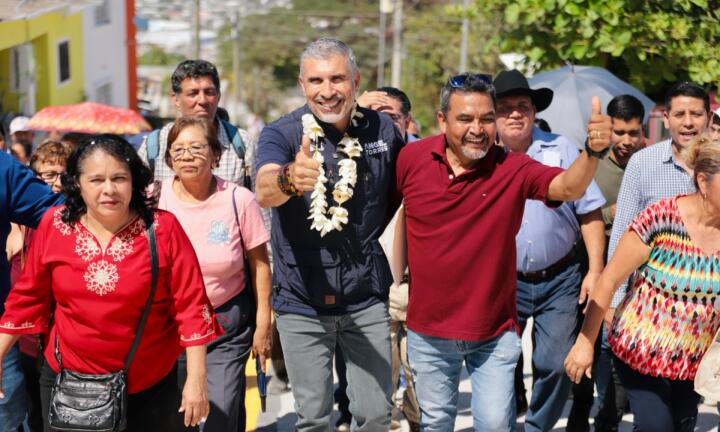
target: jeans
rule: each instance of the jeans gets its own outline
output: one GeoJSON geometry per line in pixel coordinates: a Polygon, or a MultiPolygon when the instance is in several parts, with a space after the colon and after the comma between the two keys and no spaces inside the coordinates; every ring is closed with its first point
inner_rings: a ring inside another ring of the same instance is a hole
{"type": "Polygon", "coordinates": [[[607,339],[608,331],[607,325],[603,323],[601,335],[601,344],[594,371],[600,407],[597,415],[595,418],[595,427],[596,431],[600,432],[616,430],[622,418],[627,402],[627,398],[623,387],[612,363],[613,354],[607,339]]]}
{"type": "Polygon", "coordinates": [[[23,372],[21,366],[19,346],[16,344],[9,351],[2,364],[3,368],[2,385],[5,396],[0,402],[0,432],[16,432],[18,428],[24,420],[27,412],[26,397],[26,391],[23,372]]]}
{"type": "Polygon", "coordinates": [[[523,331],[529,317],[534,317],[533,338],[534,344],[532,358],[535,378],[525,424],[526,432],[551,430],[561,415],[572,384],[566,376],[563,363],[575,340],[574,332],[577,322],[578,298],[581,276],[579,264],[572,264],[556,276],[546,281],[533,283],[517,280],[517,302],[520,325],[523,331]]]}
{"type": "Polygon", "coordinates": [[[692,380],[671,380],[664,378],[641,374],[616,357],[612,361],[625,389],[634,418],[634,432],[690,432],[694,430],[698,414],[698,405],[700,397],[694,390],[694,384],[692,380]]]}
{"type": "Polygon", "coordinates": [[[330,423],[333,403],[333,360],[336,343],[341,347],[346,362],[350,410],[352,417],[351,430],[356,431],[384,432],[389,429],[392,409],[391,354],[389,327],[389,316],[386,304],[379,303],[362,310],[341,315],[321,316],[312,317],[288,313],[277,313],[277,325],[284,350],[286,366],[292,387],[298,419],[296,431],[318,431],[329,432],[333,430],[330,423]]]}
{"type": "Polygon", "coordinates": [[[514,431],[516,422],[515,415],[515,398],[513,380],[515,367],[521,351],[521,340],[515,331],[508,331],[489,341],[471,342],[433,337],[424,335],[408,330],[408,355],[421,414],[420,419],[421,430],[427,432],[453,432],[457,409],[459,380],[464,362],[471,379],[472,393],[471,407],[475,431],[514,431]]]}

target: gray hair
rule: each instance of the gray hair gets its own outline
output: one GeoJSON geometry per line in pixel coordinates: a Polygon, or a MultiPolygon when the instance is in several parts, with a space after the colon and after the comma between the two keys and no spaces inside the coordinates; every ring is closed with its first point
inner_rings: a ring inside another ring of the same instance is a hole
{"type": "Polygon", "coordinates": [[[440,110],[446,117],[448,112],[450,97],[455,93],[484,93],[490,96],[494,107],[496,103],[495,89],[493,85],[485,82],[475,74],[469,73],[465,73],[466,76],[461,85],[454,85],[450,82],[456,77],[451,78],[441,89],[440,94],[440,110]]]}
{"type": "Polygon", "coordinates": [[[354,77],[359,73],[357,65],[356,58],[351,48],[337,38],[324,37],[315,40],[307,44],[300,55],[300,76],[303,76],[303,61],[309,58],[316,59],[325,59],[334,55],[341,55],[348,59],[348,65],[354,77]]]}

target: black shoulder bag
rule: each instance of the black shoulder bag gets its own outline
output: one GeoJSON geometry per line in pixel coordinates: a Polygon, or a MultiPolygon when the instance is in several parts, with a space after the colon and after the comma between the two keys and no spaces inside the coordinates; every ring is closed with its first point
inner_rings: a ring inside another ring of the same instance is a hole
{"type": "Polygon", "coordinates": [[[55,355],[60,368],[51,392],[49,412],[49,426],[52,431],[75,431],[118,432],[126,429],[127,401],[127,372],[139,344],[151,308],[151,304],[157,287],[158,271],[158,260],[154,224],[150,223],[146,230],[150,251],[152,280],[150,292],[131,347],[122,370],[114,373],[100,374],[87,374],[71,371],[62,367],[57,331],[55,341],[55,355]]]}

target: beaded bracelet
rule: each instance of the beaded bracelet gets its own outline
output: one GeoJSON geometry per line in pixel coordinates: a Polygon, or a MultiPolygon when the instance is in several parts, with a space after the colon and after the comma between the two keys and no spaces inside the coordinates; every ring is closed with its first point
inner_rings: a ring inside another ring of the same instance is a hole
{"type": "Polygon", "coordinates": [[[283,193],[289,196],[302,196],[303,192],[297,189],[290,178],[289,173],[289,169],[290,163],[287,163],[279,170],[277,179],[279,188],[283,193]]]}

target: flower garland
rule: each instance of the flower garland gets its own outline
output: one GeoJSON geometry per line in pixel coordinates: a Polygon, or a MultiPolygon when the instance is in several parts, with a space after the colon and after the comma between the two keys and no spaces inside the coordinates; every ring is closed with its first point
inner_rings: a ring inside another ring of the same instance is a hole
{"type": "MultiPolygon", "coordinates": [[[[326,196],[327,189],[325,185],[329,179],[325,176],[323,148],[320,138],[324,137],[324,131],[312,114],[302,115],[303,133],[311,139],[312,158],[320,163],[319,170],[320,174],[311,196],[310,215],[308,219],[312,220],[311,228],[320,232],[321,237],[333,230],[341,231],[343,225],[348,223],[349,217],[348,210],[342,207],[343,203],[349,200],[353,195],[353,188],[357,181],[357,163],[352,159],[361,156],[362,148],[358,139],[351,137],[346,133],[337,146],[337,151],[348,156],[338,162],[340,180],[336,183],[332,193],[335,205],[329,208],[326,196]]],[[[353,109],[351,116],[352,125],[357,126],[357,119],[364,117],[361,113],[353,109]]]]}

